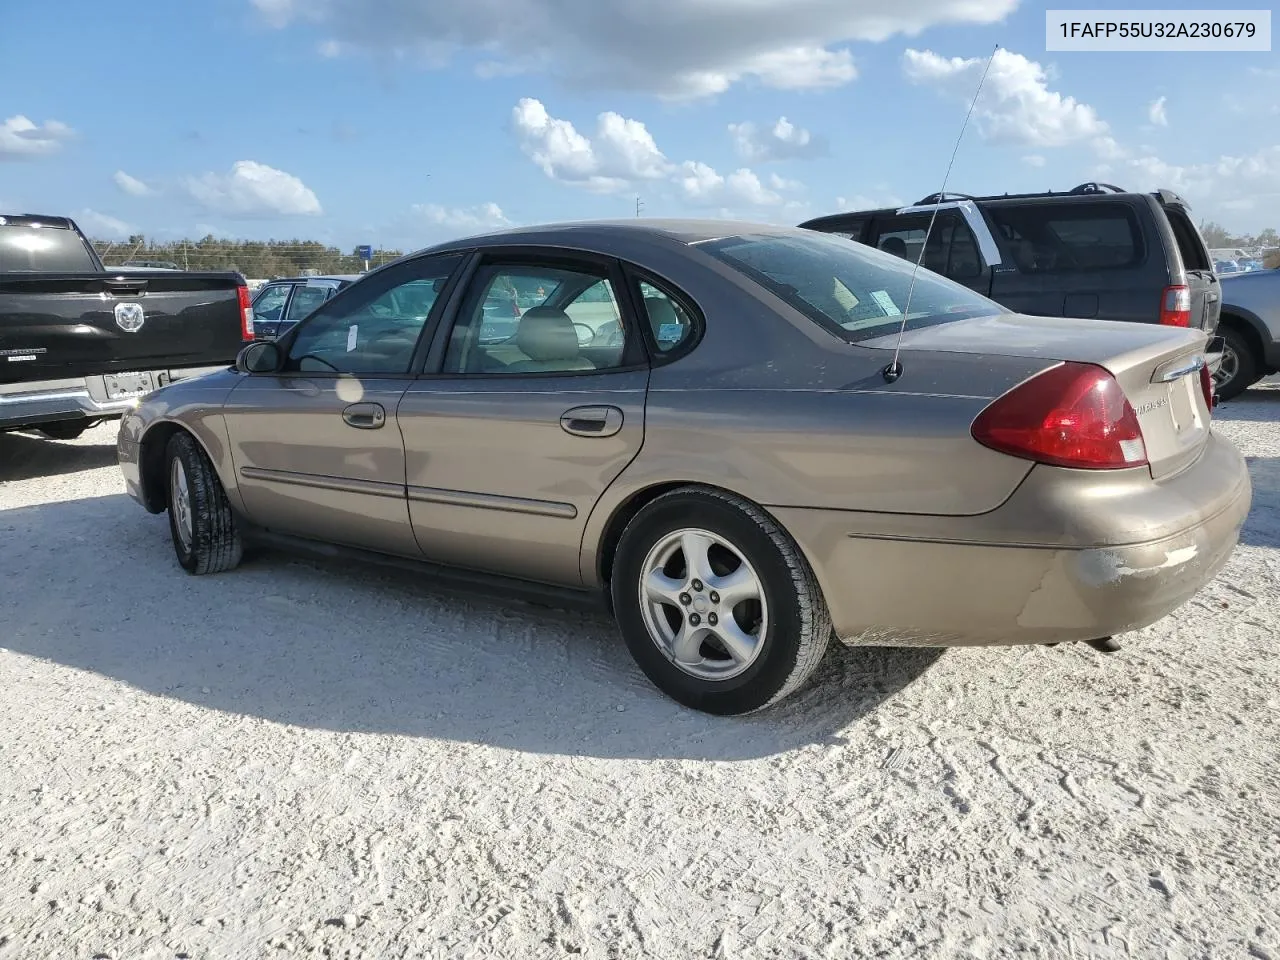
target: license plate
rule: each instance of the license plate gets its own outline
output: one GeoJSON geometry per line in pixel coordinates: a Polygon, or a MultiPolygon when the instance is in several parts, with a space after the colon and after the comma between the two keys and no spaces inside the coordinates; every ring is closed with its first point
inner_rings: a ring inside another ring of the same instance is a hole
{"type": "Polygon", "coordinates": [[[124,399],[142,396],[151,392],[155,389],[152,373],[120,373],[104,375],[106,394],[109,399],[124,399]]]}
{"type": "Polygon", "coordinates": [[[1191,430],[1198,428],[1201,424],[1196,403],[1196,394],[1200,389],[1198,374],[1194,376],[1185,376],[1169,385],[1170,412],[1174,423],[1176,433],[1180,436],[1191,430]]]}

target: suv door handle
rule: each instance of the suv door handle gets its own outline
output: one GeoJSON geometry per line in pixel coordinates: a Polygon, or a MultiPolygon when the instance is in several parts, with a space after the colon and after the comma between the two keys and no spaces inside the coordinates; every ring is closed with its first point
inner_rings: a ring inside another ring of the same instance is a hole
{"type": "Polygon", "coordinates": [[[561,428],[569,434],[586,437],[607,437],[618,433],[622,426],[624,418],[623,411],[615,406],[582,406],[573,408],[565,412],[560,419],[561,428]]]}
{"type": "Polygon", "coordinates": [[[342,417],[347,424],[353,427],[361,429],[379,429],[386,423],[386,411],[380,404],[369,402],[362,402],[350,405],[343,410],[342,417]]]}

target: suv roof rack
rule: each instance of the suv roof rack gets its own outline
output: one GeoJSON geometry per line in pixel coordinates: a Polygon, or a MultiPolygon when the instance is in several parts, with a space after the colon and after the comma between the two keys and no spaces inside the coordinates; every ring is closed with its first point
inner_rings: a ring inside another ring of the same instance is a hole
{"type": "Polygon", "coordinates": [[[965,200],[992,201],[1010,199],[1023,199],[1047,197],[1095,195],[1111,193],[1122,194],[1132,192],[1111,184],[1091,181],[1079,184],[1067,191],[1047,191],[1023,193],[1010,193],[980,196],[958,193],[932,194],[917,201],[916,206],[922,206],[946,202],[950,200],[965,200]]]}
{"type": "Polygon", "coordinates": [[[915,205],[919,206],[943,203],[952,200],[974,200],[978,198],[966,194],[958,193],[934,193],[918,201],[915,205]]]}

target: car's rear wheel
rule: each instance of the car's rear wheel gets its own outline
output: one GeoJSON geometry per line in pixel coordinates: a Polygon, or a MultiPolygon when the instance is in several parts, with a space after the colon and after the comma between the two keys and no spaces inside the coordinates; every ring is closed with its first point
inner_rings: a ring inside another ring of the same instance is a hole
{"type": "Polygon", "coordinates": [[[687,487],[659,496],[631,519],[619,542],[610,584],[614,608],[623,637],[639,666],[659,689],[684,705],[719,715],[741,714],[767,707],[798,689],[817,666],[827,646],[832,628],[827,607],[811,568],[792,539],[762,509],[736,496],[705,488],[687,487]]]}
{"type": "Polygon", "coordinates": [[[233,513],[221,483],[206,454],[187,433],[179,432],[170,439],[166,448],[167,503],[171,535],[178,561],[189,574],[202,575],[227,571],[237,566],[243,555],[243,548],[233,513]]]}
{"type": "Polygon", "coordinates": [[[1224,325],[1219,327],[1217,333],[1224,339],[1224,345],[1221,365],[1214,377],[1214,388],[1220,399],[1226,401],[1234,398],[1242,393],[1260,379],[1262,375],[1247,337],[1233,327],[1224,325]]]}

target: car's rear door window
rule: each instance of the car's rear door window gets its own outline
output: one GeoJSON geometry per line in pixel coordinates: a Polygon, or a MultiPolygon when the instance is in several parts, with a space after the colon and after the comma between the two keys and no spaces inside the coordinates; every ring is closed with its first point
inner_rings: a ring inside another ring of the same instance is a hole
{"type": "Polygon", "coordinates": [[[994,204],[986,208],[1003,244],[1020,270],[1025,273],[1040,273],[1129,268],[1141,262],[1144,254],[1141,229],[1132,209],[1124,203],[1033,203],[1029,204],[994,204]]]}

